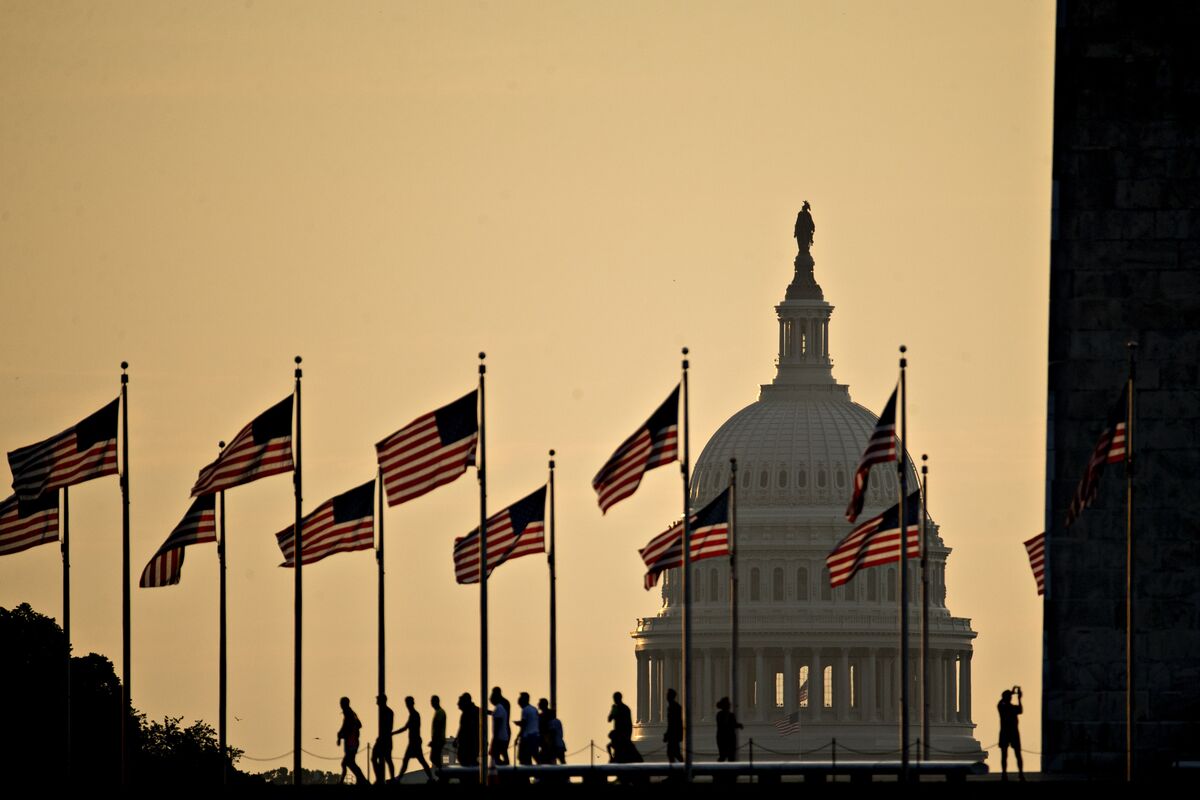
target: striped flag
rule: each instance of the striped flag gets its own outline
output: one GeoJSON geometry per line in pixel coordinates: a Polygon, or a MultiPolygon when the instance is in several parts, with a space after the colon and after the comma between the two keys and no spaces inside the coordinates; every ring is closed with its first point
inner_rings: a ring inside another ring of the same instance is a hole
{"type": "MultiPolygon", "coordinates": [[[[374,545],[374,492],[375,480],[371,481],[328,500],[302,519],[303,543],[303,565],[309,565],[335,553],[371,549],[374,545]]],[[[285,560],[280,566],[290,568],[294,567],[295,551],[295,526],[292,525],[275,535],[285,560]]]]}
{"type": "MultiPolygon", "coordinates": [[[[487,565],[489,578],[494,569],[509,560],[527,555],[545,552],[544,537],[545,508],[547,490],[545,485],[487,520],[487,565]]],[[[461,584],[479,583],[479,529],[475,528],[468,534],[455,540],[453,555],[457,582],[461,584]]]]}
{"type": "Polygon", "coordinates": [[[185,546],[216,541],[215,494],[206,494],[195,499],[180,522],[172,531],[144,569],[139,582],[140,588],[151,588],[178,584],[180,580],[185,546]]]}
{"type": "Polygon", "coordinates": [[[592,484],[598,496],[599,505],[603,513],[618,502],[632,495],[638,488],[645,472],[678,459],[678,436],[680,387],[676,386],[667,399],[637,431],[622,443],[593,479],[592,484]]]}
{"type": "MultiPolygon", "coordinates": [[[[899,561],[898,550],[901,532],[899,502],[880,514],[865,521],[852,530],[850,534],[838,544],[826,559],[832,588],[846,583],[854,577],[858,570],[899,561]]],[[[920,554],[920,491],[915,491],[908,496],[905,504],[906,526],[906,554],[908,558],[918,558],[920,554]]]]}
{"type": "Polygon", "coordinates": [[[35,500],[23,501],[15,494],[0,503],[0,556],[16,553],[39,545],[59,541],[59,492],[53,491],[44,493],[35,500]]]}
{"type": "Polygon", "coordinates": [[[292,471],[294,467],[291,448],[293,396],[290,395],[261,414],[244,427],[214,461],[202,469],[191,492],[192,497],[214,493],[270,476],[292,471]]]}
{"type": "Polygon", "coordinates": [[[1116,403],[1111,409],[1106,426],[1102,432],[1089,460],[1085,473],[1076,490],[1068,509],[1065,526],[1069,527],[1096,498],[1100,480],[1105,464],[1125,461],[1127,453],[1126,444],[1127,389],[1127,384],[1116,403]]]}
{"type": "Polygon", "coordinates": [[[800,712],[796,711],[773,722],[774,727],[784,736],[791,736],[797,734],[800,730],[800,712]]]}
{"type": "Polygon", "coordinates": [[[478,390],[419,418],[376,445],[378,463],[382,473],[388,506],[398,505],[453,481],[475,463],[475,453],[478,440],[478,390]]]}
{"type": "MultiPolygon", "coordinates": [[[[690,558],[693,562],[729,554],[729,489],[727,488],[690,518],[690,558]]],[[[647,568],[643,586],[647,591],[657,584],[660,575],[665,570],[683,566],[683,525],[681,519],[665,531],[652,539],[639,553],[647,568]]]]}
{"type": "Polygon", "coordinates": [[[1045,534],[1044,532],[1023,543],[1026,549],[1037,588],[1037,595],[1044,595],[1044,564],[1045,534]]]}
{"type": "Polygon", "coordinates": [[[31,500],[60,488],[118,473],[117,461],[118,411],[120,402],[118,398],[72,427],[46,440],[9,452],[8,459],[13,477],[13,487],[16,494],[24,500],[31,500]]]}
{"type": "Polygon", "coordinates": [[[809,684],[807,679],[801,683],[798,695],[798,703],[802,706],[806,706],[809,698],[809,684]]]}
{"type": "Polygon", "coordinates": [[[897,452],[895,416],[898,389],[898,385],[889,398],[863,453],[855,472],[853,492],[845,514],[847,521],[852,523],[856,521],[863,508],[870,470],[873,465],[897,461],[897,452]]]}

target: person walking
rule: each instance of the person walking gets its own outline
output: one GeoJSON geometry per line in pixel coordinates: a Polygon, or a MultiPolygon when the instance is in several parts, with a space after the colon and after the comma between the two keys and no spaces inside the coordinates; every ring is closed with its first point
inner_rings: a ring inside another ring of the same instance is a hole
{"type": "Polygon", "coordinates": [[[491,712],[493,719],[493,726],[492,739],[489,751],[492,767],[510,764],[507,752],[511,736],[510,731],[509,718],[510,703],[502,694],[499,686],[493,688],[489,699],[494,708],[491,712]]]}
{"type": "Polygon", "coordinates": [[[423,769],[428,781],[432,781],[433,777],[431,770],[422,753],[422,742],[420,734],[421,716],[415,708],[415,702],[413,696],[407,696],[404,701],[408,712],[408,719],[403,727],[393,732],[397,734],[408,731],[408,744],[402,762],[399,778],[402,779],[407,769],[410,759],[416,759],[423,769]]]}
{"type": "Polygon", "coordinates": [[[479,718],[480,708],[473,703],[470,693],[463,692],[458,699],[457,706],[460,711],[460,717],[458,729],[456,735],[456,747],[458,764],[462,766],[479,766],[479,718]]]}
{"type": "Polygon", "coordinates": [[[563,738],[561,722],[557,718],[554,709],[549,708],[549,702],[545,697],[538,700],[539,718],[539,729],[541,737],[541,752],[539,763],[546,764],[565,763],[565,745],[563,738]]]}
{"type": "Polygon", "coordinates": [[[613,705],[607,720],[613,724],[613,728],[609,735],[610,743],[610,757],[613,763],[640,763],[643,759],[632,742],[632,734],[633,728],[631,711],[627,705],[622,702],[623,697],[621,692],[613,692],[613,705]]]}
{"type": "Polygon", "coordinates": [[[1018,768],[1019,780],[1024,781],[1023,762],[1018,724],[1019,716],[1023,713],[1022,696],[1021,686],[1014,686],[1012,690],[1003,691],[997,707],[1000,720],[999,746],[1001,756],[1002,780],[1008,780],[1007,767],[1007,749],[1012,746],[1018,768]],[[1014,693],[1018,699],[1015,705],[1011,702],[1014,693]]]}
{"type": "Polygon", "coordinates": [[[731,762],[737,760],[736,751],[736,730],[744,728],[737,720],[731,709],[731,704],[728,697],[722,697],[716,705],[718,710],[716,716],[716,739],[719,762],[731,762]]]}
{"type": "Polygon", "coordinates": [[[344,745],[344,755],[341,765],[341,772],[338,783],[343,783],[348,769],[352,772],[358,784],[363,785],[367,784],[367,779],[356,763],[356,754],[359,747],[359,734],[361,727],[361,722],[351,707],[348,697],[341,697],[340,704],[343,714],[343,723],[337,734],[337,745],[344,745]]]}
{"type": "Polygon", "coordinates": [[[431,722],[430,755],[433,768],[440,770],[443,765],[443,752],[446,736],[446,714],[440,703],[439,695],[432,695],[431,704],[434,710],[431,722]]]}
{"type": "Polygon", "coordinates": [[[683,724],[682,707],[677,701],[677,694],[674,688],[669,688],[666,694],[667,702],[667,724],[663,739],[666,744],[666,752],[669,764],[684,761],[681,751],[681,745],[683,737],[683,724]]]}
{"type": "Polygon", "coordinates": [[[394,764],[392,758],[392,727],[394,723],[394,713],[387,704],[386,695],[377,696],[379,731],[370,757],[376,776],[376,784],[381,786],[384,782],[384,765],[386,764],[389,780],[395,777],[394,764]]]}
{"type": "Polygon", "coordinates": [[[538,755],[541,739],[537,709],[532,705],[528,692],[520,692],[518,699],[518,705],[520,709],[518,752],[518,764],[525,766],[532,766],[534,758],[538,755]]]}

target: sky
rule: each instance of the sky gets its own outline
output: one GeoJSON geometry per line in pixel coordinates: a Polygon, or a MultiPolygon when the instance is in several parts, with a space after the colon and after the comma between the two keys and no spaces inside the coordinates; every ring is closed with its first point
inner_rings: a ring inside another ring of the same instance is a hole
{"type": "MultiPolygon", "coordinates": [[[[544,482],[547,449],[558,450],[559,708],[569,748],[604,737],[611,690],[635,694],[632,628],[662,603],[642,586],[638,548],[678,514],[679,486],[671,471],[650,473],[635,496],[601,517],[589,478],[677,382],[680,346],[689,346],[693,451],[772,379],[777,337],[774,309],[792,275],[795,212],[808,199],[816,222],[816,276],[835,309],[829,336],[835,376],[858,402],[878,410],[894,382],[898,344],[908,346],[910,451],[930,453],[931,512],[950,548],[947,605],[977,630],[973,668],[976,738],[986,747],[998,739],[992,698],[1015,683],[1026,688],[1026,749],[1039,749],[1041,610],[1021,542],[1043,528],[1054,15],[1053,2],[359,2],[9,2],[0,5],[0,262],[9,301],[0,320],[0,447],[7,451],[59,432],[117,395],[121,360],[128,360],[133,580],[186,510],[195,475],[245,423],[292,390],[293,356],[302,355],[305,511],[375,474],[374,442],[475,386],[478,351],[488,352],[488,491],[493,512],[544,482]]],[[[473,474],[386,514],[389,696],[448,697],[478,689],[477,589],[454,584],[451,544],[478,523],[477,484],[473,474]]],[[[284,475],[228,492],[230,742],[256,759],[242,769],[289,765],[292,691],[292,572],[280,569],[274,534],[292,521],[291,481],[284,475]]],[[[370,729],[376,677],[374,558],[366,552],[334,556],[305,571],[304,749],[335,758],[340,696],[349,695],[370,729]]],[[[217,722],[217,573],[214,547],[190,547],[179,587],[133,591],[133,701],[142,712],[217,722]]],[[[104,652],[121,672],[120,500],[115,477],[71,489],[72,633],[76,653],[104,652]]],[[[529,557],[504,566],[491,581],[491,683],[547,693],[545,561],[529,557]]],[[[62,615],[59,549],[46,546],[0,559],[0,604],[62,615]]],[[[305,767],[334,769],[337,761],[305,756],[305,767]]]]}

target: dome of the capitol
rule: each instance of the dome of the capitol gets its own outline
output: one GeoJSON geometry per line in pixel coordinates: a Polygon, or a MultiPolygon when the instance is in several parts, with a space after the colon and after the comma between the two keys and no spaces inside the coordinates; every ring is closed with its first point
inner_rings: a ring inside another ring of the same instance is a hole
{"type": "MultiPolygon", "coordinates": [[[[844,519],[856,468],[878,420],[877,413],[851,399],[849,388],[834,379],[830,345],[831,306],[815,278],[811,249],[814,227],[807,203],[797,218],[795,233],[799,248],[791,281],[775,311],[780,327],[774,380],[760,387],[759,399],[729,417],[705,445],[691,471],[691,501],[697,509],[728,487],[736,458],[737,656],[732,658],[730,558],[720,557],[695,562],[691,576],[691,749],[699,761],[715,755],[715,703],[723,697],[732,697],[744,744],[751,739],[770,757],[822,757],[835,738],[839,747],[881,758],[897,756],[903,658],[899,658],[898,615],[902,573],[892,564],[862,569],[845,585],[832,589],[824,562],[830,552],[855,527],[844,519]]],[[[949,552],[931,518],[928,540],[930,754],[940,758],[984,759],[971,719],[971,668],[973,631],[969,620],[952,616],[946,604],[945,571],[949,552]]],[[[679,569],[672,569],[662,583],[662,607],[656,615],[640,619],[633,633],[637,663],[636,740],[646,758],[661,759],[668,688],[683,694],[682,621],[684,602],[679,569]]],[[[915,558],[909,564],[912,688],[909,709],[915,724],[909,738],[920,737],[918,648],[920,573],[915,558]]],[[[900,489],[894,462],[872,468],[860,523],[896,503],[900,489]]],[[[905,474],[909,493],[919,485],[910,460],[905,474]]],[[[881,410],[887,397],[868,400],[881,410]]]]}

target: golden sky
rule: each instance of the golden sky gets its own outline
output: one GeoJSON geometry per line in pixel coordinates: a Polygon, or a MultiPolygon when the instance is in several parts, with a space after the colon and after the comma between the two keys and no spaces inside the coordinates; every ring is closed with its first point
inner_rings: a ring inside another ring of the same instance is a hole
{"type": "MultiPolygon", "coordinates": [[[[995,699],[1015,682],[1028,688],[1025,742],[1038,748],[1041,611],[1021,542],[1043,528],[1054,3],[872,2],[8,2],[0,5],[0,262],[8,299],[0,319],[0,448],[10,450],[62,430],[117,395],[120,360],[129,360],[133,580],[186,509],[195,474],[244,423],[291,391],[292,356],[304,356],[303,438],[305,510],[375,474],[374,442],[474,386],[477,351],[487,350],[489,494],[494,511],[544,482],[547,448],[559,450],[560,709],[570,749],[604,737],[611,690],[635,696],[632,626],[661,602],[641,588],[640,547],[678,514],[679,482],[673,469],[649,474],[637,494],[602,517],[589,483],[593,472],[678,381],[679,346],[691,347],[692,453],[773,376],[777,303],[792,274],[794,214],[809,199],[816,222],[816,275],[831,303],[834,376],[876,412],[896,379],[897,344],[909,346],[910,452],[931,454],[931,510],[949,547],[948,606],[975,626],[974,713],[981,745],[996,742],[995,699]]],[[[454,584],[450,546],[479,521],[475,474],[387,513],[390,697],[478,691],[477,589],[454,584]]],[[[231,743],[260,758],[291,750],[292,584],[272,535],[291,521],[291,481],[283,475],[228,492],[231,743]]],[[[337,555],[305,571],[305,749],[334,757],[341,694],[374,726],[376,588],[370,552],[337,555]]],[[[214,547],[190,547],[180,587],[134,591],[134,704],[153,718],[170,714],[216,722],[217,574],[214,547]]],[[[120,667],[120,505],[115,477],[72,489],[73,635],[76,652],[101,651],[120,667]]],[[[547,693],[545,561],[529,557],[504,566],[491,581],[491,681],[516,692],[547,693]]],[[[61,615],[59,549],[50,545],[0,559],[0,602],[61,615]]],[[[252,770],[291,762],[241,762],[252,770]]]]}

